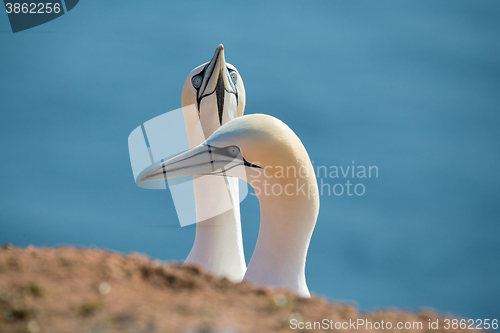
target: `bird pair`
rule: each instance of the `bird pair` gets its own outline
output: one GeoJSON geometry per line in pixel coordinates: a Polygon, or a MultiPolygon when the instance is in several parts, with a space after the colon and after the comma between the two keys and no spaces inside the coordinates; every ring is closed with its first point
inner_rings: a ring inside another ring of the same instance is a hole
{"type": "Polygon", "coordinates": [[[194,245],[185,263],[200,265],[217,276],[224,276],[237,283],[243,279],[254,284],[289,288],[305,298],[310,296],[305,277],[305,266],[307,251],[319,210],[319,198],[316,179],[310,159],[301,141],[289,127],[276,118],[262,114],[243,115],[245,104],[245,91],[242,79],[235,67],[225,62],[224,46],[219,44],[211,61],[196,68],[188,75],[183,88],[182,103],[190,150],[151,168],[142,176],[141,181],[154,180],[192,175],[194,189],[197,220],[203,220],[197,225],[194,245]],[[255,248],[247,269],[244,257],[239,206],[238,178],[243,179],[253,185],[260,204],[260,230],[255,248]],[[265,183],[272,191],[256,189],[265,183]],[[291,169],[290,173],[283,174],[283,170],[291,169]]]}

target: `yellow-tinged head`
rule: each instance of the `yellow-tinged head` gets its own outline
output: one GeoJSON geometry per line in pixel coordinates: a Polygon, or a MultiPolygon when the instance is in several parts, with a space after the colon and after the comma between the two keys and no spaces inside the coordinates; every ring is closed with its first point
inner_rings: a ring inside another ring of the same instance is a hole
{"type": "MultiPolygon", "coordinates": [[[[213,57],[210,62],[201,65],[192,70],[185,81],[182,93],[182,105],[184,110],[188,135],[196,130],[197,126],[201,125],[206,139],[209,136],[218,128],[229,121],[244,114],[245,104],[245,91],[242,79],[239,73],[235,67],[225,61],[224,47],[221,43],[217,48],[213,57]]],[[[196,142],[197,145],[202,142],[196,142]]]]}

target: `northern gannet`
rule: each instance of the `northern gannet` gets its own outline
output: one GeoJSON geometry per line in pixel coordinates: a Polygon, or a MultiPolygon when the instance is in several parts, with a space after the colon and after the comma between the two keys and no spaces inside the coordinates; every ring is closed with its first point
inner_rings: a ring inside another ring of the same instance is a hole
{"type": "MultiPolygon", "coordinates": [[[[238,179],[231,177],[204,176],[193,179],[197,220],[201,222],[197,225],[194,244],[185,262],[199,265],[218,276],[224,276],[235,282],[239,282],[243,279],[246,269],[246,263],[244,257],[239,204],[239,192],[238,179]]],[[[191,71],[184,84],[182,94],[182,104],[186,129],[190,148],[195,147],[203,142],[218,128],[229,121],[243,114],[245,105],[245,91],[242,79],[236,68],[225,61],[224,48],[222,44],[217,47],[213,57],[210,62],[203,64],[191,71]]]]}
{"type": "Polygon", "coordinates": [[[253,114],[236,118],[215,131],[206,141],[190,150],[151,168],[141,179],[141,181],[200,174],[226,174],[244,178],[252,185],[259,200],[261,217],[259,234],[255,249],[248,266],[244,279],[255,284],[289,288],[305,298],[310,296],[306,283],[305,274],[306,255],[319,210],[319,197],[317,183],[313,167],[306,150],[300,140],[290,128],[278,119],[267,115],[253,114]]]}

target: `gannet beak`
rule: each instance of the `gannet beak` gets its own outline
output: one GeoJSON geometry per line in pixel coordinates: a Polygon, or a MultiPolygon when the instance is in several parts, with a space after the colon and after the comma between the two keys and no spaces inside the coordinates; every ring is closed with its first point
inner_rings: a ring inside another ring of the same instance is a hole
{"type": "Polygon", "coordinates": [[[245,164],[238,148],[234,146],[222,148],[218,148],[212,147],[206,144],[201,145],[157,165],[152,166],[146,170],[140,181],[158,180],[195,175],[225,175],[226,171],[245,164]]]}
{"type": "Polygon", "coordinates": [[[217,115],[218,121],[218,125],[222,125],[226,121],[236,116],[236,111],[232,117],[231,114],[224,115],[232,108],[233,103],[235,108],[237,106],[237,91],[235,84],[231,78],[231,74],[226,65],[223,45],[222,44],[218,46],[212,59],[206,66],[204,70],[204,78],[202,84],[198,90],[197,88],[198,111],[200,112],[200,104],[203,98],[208,97],[212,100],[214,104],[210,105],[208,109],[214,108],[214,114],[217,115]],[[236,99],[232,98],[228,99],[229,94],[230,95],[236,96],[236,99]]]}
{"type": "Polygon", "coordinates": [[[232,81],[226,64],[224,52],[224,47],[221,43],[217,48],[215,52],[213,57],[207,66],[206,71],[208,79],[205,80],[205,85],[204,89],[199,89],[206,93],[216,92],[218,99],[220,95],[222,98],[225,90],[234,93],[236,90],[232,81]]]}

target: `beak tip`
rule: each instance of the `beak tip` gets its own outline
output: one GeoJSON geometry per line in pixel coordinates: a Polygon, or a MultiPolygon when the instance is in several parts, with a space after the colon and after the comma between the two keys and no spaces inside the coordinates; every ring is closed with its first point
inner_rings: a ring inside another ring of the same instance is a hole
{"type": "Polygon", "coordinates": [[[140,182],[142,182],[150,180],[151,178],[155,173],[154,171],[150,171],[148,172],[147,172],[143,175],[141,177],[139,181],[140,182]]]}
{"type": "Polygon", "coordinates": [[[223,44],[219,44],[218,48],[222,50],[224,50],[224,48],[223,44]]]}

